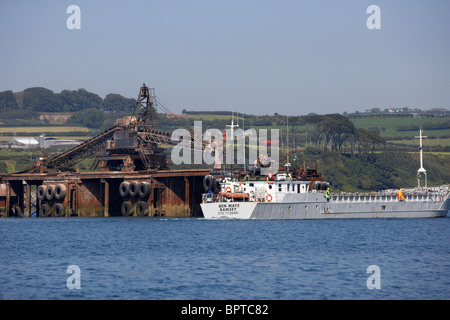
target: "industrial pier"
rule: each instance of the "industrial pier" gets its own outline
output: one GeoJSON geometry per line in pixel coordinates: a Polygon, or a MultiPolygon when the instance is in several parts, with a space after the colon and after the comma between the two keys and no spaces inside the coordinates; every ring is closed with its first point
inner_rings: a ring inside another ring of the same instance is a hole
{"type": "Polygon", "coordinates": [[[204,177],[210,173],[208,169],[170,170],[164,149],[175,144],[168,133],[155,129],[153,114],[156,103],[154,89],[148,87],[144,84],[140,89],[133,115],[118,120],[115,126],[73,148],[50,159],[42,159],[25,172],[10,174],[0,174],[0,213],[1,217],[20,216],[29,217],[34,213],[40,217],[107,217],[114,216],[183,217],[202,216],[200,205],[202,198],[204,177]],[[95,155],[90,172],[80,172],[73,167],[78,161],[95,155]]]}
{"type": "Polygon", "coordinates": [[[36,212],[36,216],[45,217],[76,216],[83,217],[136,216],[155,216],[180,217],[201,216],[200,203],[203,190],[202,182],[205,175],[209,174],[209,170],[157,170],[145,172],[105,172],[83,173],[44,173],[12,174],[0,176],[0,212],[2,217],[17,216],[30,217],[32,212],[36,212]]]}

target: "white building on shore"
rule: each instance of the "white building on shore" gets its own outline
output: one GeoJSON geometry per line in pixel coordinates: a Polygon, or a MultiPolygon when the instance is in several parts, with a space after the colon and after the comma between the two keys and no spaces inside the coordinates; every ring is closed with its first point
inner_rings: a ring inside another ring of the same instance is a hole
{"type": "Polygon", "coordinates": [[[34,137],[13,137],[2,145],[6,147],[17,148],[39,148],[62,147],[73,147],[78,145],[81,143],[80,141],[63,139],[47,138],[42,134],[37,141],[34,137]]]}
{"type": "Polygon", "coordinates": [[[39,142],[35,139],[31,137],[13,137],[6,143],[12,147],[19,148],[30,148],[37,147],[39,146],[39,142]]]}
{"type": "Polygon", "coordinates": [[[61,139],[51,138],[47,138],[43,135],[42,134],[39,138],[38,144],[40,148],[61,147],[65,147],[65,146],[69,147],[73,147],[80,144],[81,142],[74,140],[61,139]]]}

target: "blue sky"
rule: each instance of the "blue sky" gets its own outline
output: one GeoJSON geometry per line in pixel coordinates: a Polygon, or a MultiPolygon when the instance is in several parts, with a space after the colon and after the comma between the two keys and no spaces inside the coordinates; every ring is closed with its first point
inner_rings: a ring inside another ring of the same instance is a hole
{"type": "Polygon", "coordinates": [[[117,93],[135,99],[142,83],[155,88],[157,96],[174,114],[183,110],[231,110],[253,114],[272,114],[303,115],[313,112],[321,114],[360,111],[375,107],[450,108],[450,0],[370,0],[309,0],[305,1],[229,0],[184,0],[144,1],[58,0],[50,1],[0,0],[0,90],[20,91],[29,87],[40,86],[59,92],[64,89],[84,88],[103,97],[109,93],[117,93]],[[69,30],[66,26],[67,6],[77,4],[81,10],[81,30],[69,30]],[[366,27],[367,7],[374,4],[381,8],[381,30],[370,30],[366,27]]]}

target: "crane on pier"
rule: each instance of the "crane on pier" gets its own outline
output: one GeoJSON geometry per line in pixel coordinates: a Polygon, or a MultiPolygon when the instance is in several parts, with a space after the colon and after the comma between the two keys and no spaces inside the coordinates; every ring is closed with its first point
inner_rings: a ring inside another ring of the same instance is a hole
{"type": "Polygon", "coordinates": [[[164,150],[163,145],[174,145],[170,134],[161,130],[156,129],[154,123],[154,110],[156,103],[155,92],[153,88],[146,87],[145,82],[140,89],[138,97],[133,111],[133,115],[117,120],[116,125],[96,136],[71,149],[64,152],[50,159],[42,159],[42,163],[32,168],[30,172],[43,172],[51,170],[67,170],[71,168],[80,161],[95,154],[95,159],[91,167],[92,170],[107,171],[136,171],[154,169],[167,169],[168,162],[166,156],[162,154],[164,150]]]}

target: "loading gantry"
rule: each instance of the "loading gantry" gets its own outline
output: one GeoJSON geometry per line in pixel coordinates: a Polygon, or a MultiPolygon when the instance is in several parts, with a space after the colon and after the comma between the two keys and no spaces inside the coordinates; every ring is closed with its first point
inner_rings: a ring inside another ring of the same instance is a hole
{"type": "Polygon", "coordinates": [[[171,135],[161,130],[156,129],[154,123],[154,113],[156,104],[156,100],[153,88],[148,88],[144,83],[139,92],[132,116],[121,118],[117,123],[117,128],[110,139],[107,139],[106,147],[104,151],[96,155],[93,170],[97,167],[99,171],[136,171],[154,169],[168,169],[168,161],[166,155],[163,154],[164,149],[161,145],[172,145],[171,135]]]}
{"type": "Polygon", "coordinates": [[[144,83],[139,92],[138,98],[134,107],[133,115],[117,120],[115,126],[73,148],[50,159],[43,159],[39,165],[32,168],[30,172],[45,172],[59,170],[73,170],[72,167],[78,162],[95,154],[95,159],[91,166],[91,170],[108,171],[122,171],[126,172],[156,169],[167,169],[168,162],[167,158],[163,153],[164,149],[162,146],[173,145],[170,134],[155,128],[154,121],[154,112],[156,104],[155,92],[153,88],[148,88],[144,83]]]}

